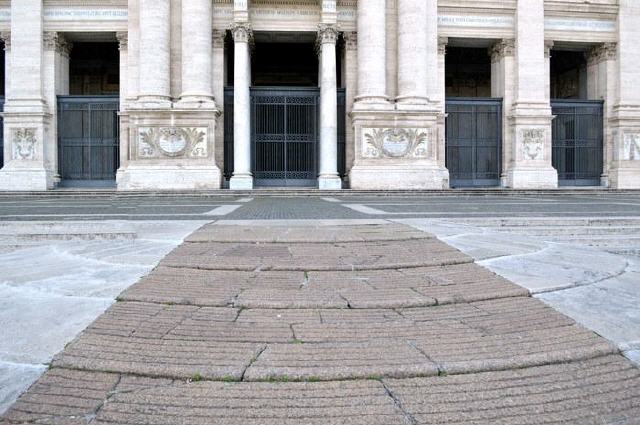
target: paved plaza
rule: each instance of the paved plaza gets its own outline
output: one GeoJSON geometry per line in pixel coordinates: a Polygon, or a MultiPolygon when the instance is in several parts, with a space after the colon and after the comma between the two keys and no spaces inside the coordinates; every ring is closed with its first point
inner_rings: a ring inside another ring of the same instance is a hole
{"type": "Polygon", "coordinates": [[[430,424],[453,423],[485,424],[640,424],[640,317],[636,308],[640,299],[640,196],[634,193],[509,196],[374,196],[350,194],[334,197],[260,196],[259,192],[246,197],[103,197],[90,199],[63,197],[0,199],[0,225],[4,246],[0,259],[6,274],[0,285],[8,301],[1,325],[10,332],[0,343],[2,383],[15,391],[4,395],[6,411],[0,423],[101,424],[219,423],[224,424],[430,424]],[[42,376],[10,407],[13,399],[43,372],[42,376]],[[31,270],[25,257],[40,259],[31,270]],[[43,303],[28,309],[30,298],[43,303]],[[46,313],[64,312],[55,321],[46,313]],[[95,305],[84,309],[79,300],[95,305]]]}

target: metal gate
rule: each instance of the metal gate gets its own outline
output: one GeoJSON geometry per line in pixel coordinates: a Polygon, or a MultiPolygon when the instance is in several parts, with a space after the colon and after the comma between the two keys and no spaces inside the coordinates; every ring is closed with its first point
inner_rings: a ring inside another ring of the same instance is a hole
{"type": "MultiPolygon", "coordinates": [[[[3,118],[4,117],[0,116],[0,167],[1,169],[4,165],[4,137],[3,118]]],[[[4,101],[5,101],[4,97],[0,97],[0,111],[1,113],[4,109],[4,101]]]]}
{"type": "Polygon", "coordinates": [[[502,136],[502,99],[455,98],[446,100],[446,165],[450,174],[451,187],[490,186],[496,186],[500,185],[502,136]]]}
{"type": "MultiPolygon", "coordinates": [[[[313,186],[317,183],[318,161],[320,89],[316,88],[260,87],[251,89],[251,129],[252,169],[255,186],[313,186]]],[[[229,180],[233,173],[233,88],[225,88],[224,123],[224,175],[229,180]]],[[[338,89],[338,170],[342,176],[345,172],[345,128],[346,122],[345,99],[345,89],[338,89]]]]}
{"type": "Polygon", "coordinates": [[[119,129],[118,120],[119,100],[118,96],[59,96],[58,101],[58,140],[59,172],[64,183],[77,183],[93,185],[110,184],[115,180],[116,171],[119,166],[119,129]]]}
{"type": "Polygon", "coordinates": [[[583,186],[599,186],[601,175],[603,171],[603,101],[598,101],[552,100],[552,112],[555,117],[552,126],[553,149],[552,154],[552,162],[557,171],[560,185],[583,186]]]}

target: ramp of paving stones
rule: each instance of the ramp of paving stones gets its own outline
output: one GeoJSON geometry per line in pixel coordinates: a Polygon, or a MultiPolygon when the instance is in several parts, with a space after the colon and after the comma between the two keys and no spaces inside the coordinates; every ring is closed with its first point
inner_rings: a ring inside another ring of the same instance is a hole
{"type": "Polygon", "coordinates": [[[326,226],[230,226],[218,223],[201,228],[165,258],[153,272],[122,294],[117,302],[54,359],[51,369],[10,409],[0,423],[111,424],[302,424],[541,424],[545,423],[616,424],[640,424],[640,371],[625,360],[609,342],[534,299],[527,292],[472,262],[467,256],[423,232],[397,224],[326,226]]]}

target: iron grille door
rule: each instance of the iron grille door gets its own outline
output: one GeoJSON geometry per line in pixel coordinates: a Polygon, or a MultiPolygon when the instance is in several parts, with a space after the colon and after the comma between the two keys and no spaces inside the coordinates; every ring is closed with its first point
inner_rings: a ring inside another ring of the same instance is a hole
{"type": "Polygon", "coordinates": [[[496,186],[500,185],[502,136],[502,99],[463,99],[447,99],[446,104],[446,165],[450,174],[451,187],[490,186],[496,186]]]}
{"type": "Polygon", "coordinates": [[[552,100],[552,112],[555,117],[552,127],[553,148],[552,153],[552,162],[557,171],[560,185],[588,186],[599,186],[601,175],[603,171],[603,101],[552,100]]]}
{"type": "Polygon", "coordinates": [[[119,142],[118,119],[119,102],[118,97],[108,96],[91,97],[79,96],[59,96],[58,101],[58,140],[59,172],[63,181],[115,181],[116,171],[119,165],[119,142]]]}
{"type": "MultiPolygon", "coordinates": [[[[3,117],[0,116],[0,167],[1,169],[4,165],[4,134],[3,121],[3,117]]],[[[4,97],[0,97],[0,111],[4,111],[4,97]]]]}
{"type": "Polygon", "coordinates": [[[251,90],[252,110],[251,122],[253,171],[256,186],[312,186],[316,184],[317,178],[318,112],[320,91],[316,88],[255,88],[251,90]]]}

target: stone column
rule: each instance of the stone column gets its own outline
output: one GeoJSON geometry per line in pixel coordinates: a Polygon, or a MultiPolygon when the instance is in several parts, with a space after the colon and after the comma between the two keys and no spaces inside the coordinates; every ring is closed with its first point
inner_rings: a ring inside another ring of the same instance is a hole
{"type": "Polygon", "coordinates": [[[121,75],[121,81],[127,85],[127,101],[130,103],[135,101],[139,94],[139,83],[140,79],[139,75],[140,51],[140,36],[139,13],[140,7],[139,0],[130,0],[128,4],[128,17],[129,21],[127,35],[127,81],[123,80],[121,75]]]}
{"type": "Polygon", "coordinates": [[[358,92],[354,109],[371,109],[376,107],[389,108],[389,104],[386,89],[386,0],[360,0],[357,7],[358,51],[358,92]]]}
{"type": "Polygon", "coordinates": [[[437,4],[437,0],[398,0],[398,50],[398,78],[398,95],[396,99],[399,107],[407,107],[411,105],[424,105],[428,104],[427,91],[428,78],[435,79],[437,72],[437,50],[429,51],[428,37],[437,37],[437,9],[434,16],[436,23],[435,28],[431,28],[433,24],[429,14],[432,4],[437,4]]]}
{"type": "MultiPolygon", "coordinates": [[[[129,70],[128,63],[129,56],[128,41],[128,32],[117,32],[116,36],[118,43],[120,55],[120,62],[119,66],[120,72],[120,108],[119,106],[120,112],[125,111],[129,96],[128,89],[128,85],[129,79],[128,74],[129,70]]],[[[118,172],[126,166],[129,159],[129,140],[126,134],[128,130],[128,126],[125,121],[125,124],[120,126],[120,146],[119,150],[120,162],[120,168],[118,172]]],[[[121,122],[127,119],[121,116],[119,119],[121,122]]]]}
{"type": "Polygon", "coordinates": [[[3,46],[5,53],[5,99],[10,97],[10,90],[11,82],[10,77],[11,71],[11,32],[7,31],[0,33],[0,39],[2,39],[4,46],[3,46]]]}
{"type": "Polygon", "coordinates": [[[157,108],[171,108],[170,54],[171,28],[170,0],[140,0],[140,24],[139,103],[157,108]]]}
{"type": "Polygon", "coordinates": [[[318,184],[319,188],[332,190],[341,189],[341,180],[338,174],[337,163],[338,154],[337,149],[337,111],[336,46],[338,33],[334,26],[321,25],[318,32],[318,47],[320,51],[320,89],[321,93],[320,118],[320,158],[318,184]]]}
{"type": "Polygon", "coordinates": [[[513,135],[510,131],[510,117],[513,106],[515,86],[514,65],[515,43],[514,39],[504,39],[492,46],[489,50],[491,57],[491,96],[497,98],[503,98],[502,111],[502,134],[503,134],[501,163],[502,163],[501,177],[501,185],[506,187],[508,173],[512,164],[513,135]]]}
{"type": "Polygon", "coordinates": [[[620,0],[619,5],[618,28],[618,46],[617,67],[615,75],[617,83],[616,100],[609,123],[612,128],[614,143],[614,150],[610,165],[609,177],[612,188],[623,189],[640,189],[640,84],[640,55],[638,55],[638,40],[640,40],[640,3],[636,0],[620,0]]]}
{"type": "Polygon", "coordinates": [[[54,165],[57,159],[51,156],[51,144],[56,143],[50,132],[51,117],[44,93],[44,79],[43,0],[22,0],[11,2],[11,53],[9,73],[10,90],[6,99],[4,111],[4,123],[5,165],[0,174],[0,190],[46,190],[54,187],[54,165]]]}
{"type": "Polygon", "coordinates": [[[439,112],[438,118],[437,159],[438,165],[445,170],[446,162],[446,117],[445,113],[446,99],[445,63],[446,59],[446,47],[448,43],[448,38],[444,37],[438,37],[437,54],[437,78],[435,82],[437,86],[438,94],[436,97],[430,97],[429,100],[433,103],[437,104],[437,108],[439,112]]]}
{"type": "Polygon", "coordinates": [[[182,93],[180,99],[180,106],[202,108],[208,105],[215,107],[212,90],[212,81],[211,77],[213,68],[212,63],[212,0],[182,0],[182,93]]]}
{"type": "Polygon", "coordinates": [[[250,97],[251,75],[250,46],[252,39],[252,31],[250,25],[246,23],[235,23],[232,29],[235,49],[234,60],[234,172],[230,182],[230,190],[249,190],[253,188],[253,178],[251,170],[251,149],[250,126],[251,106],[250,97]]]}
{"type": "Polygon", "coordinates": [[[551,99],[551,62],[552,50],[555,43],[551,40],[545,40],[544,47],[544,53],[545,61],[544,65],[545,81],[545,88],[544,92],[545,96],[545,100],[550,103],[551,99]]]}
{"type": "Polygon", "coordinates": [[[551,109],[546,91],[548,86],[547,61],[545,56],[544,21],[544,0],[518,0],[516,14],[515,77],[515,99],[510,118],[510,130],[513,140],[512,156],[508,159],[511,164],[507,173],[506,184],[513,188],[527,189],[542,188],[556,188],[558,183],[557,171],[551,165],[552,152],[551,129],[551,109]]]}

